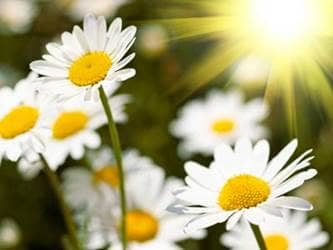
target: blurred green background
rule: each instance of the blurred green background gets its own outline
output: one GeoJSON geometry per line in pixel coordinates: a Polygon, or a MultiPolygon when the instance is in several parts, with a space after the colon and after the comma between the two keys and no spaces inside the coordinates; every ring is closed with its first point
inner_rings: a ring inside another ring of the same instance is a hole
{"type": "MultiPolygon", "coordinates": [[[[137,76],[124,84],[120,91],[130,93],[134,99],[128,106],[129,122],[119,127],[123,148],[138,148],[142,154],[149,156],[160,166],[164,167],[168,175],[184,177],[183,161],[177,156],[177,141],[169,134],[168,127],[171,120],[176,117],[177,111],[189,99],[203,96],[210,88],[221,88],[221,91],[234,84],[243,89],[248,99],[263,95],[264,89],[260,85],[240,85],[236,83],[226,84],[230,82],[227,73],[211,82],[210,84],[194,92],[176,85],[192,63],[198,60],[215,42],[202,40],[187,41],[187,40],[174,40],[172,31],[154,23],[154,19],[162,18],[158,15],[166,2],[155,0],[134,0],[117,10],[116,16],[121,16],[126,25],[133,24],[139,26],[138,38],[134,49],[138,54],[132,65],[137,71],[137,76]]],[[[312,147],[316,157],[312,164],[319,170],[319,174],[315,180],[307,183],[302,189],[298,190],[298,194],[311,200],[316,207],[310,216],[320,216],[324,229],[331,234],[333,232],[333,128],[321,110],[307,100],[306,93],[296,91],[297,109],[296,108],[297,126],[292,134],[287,124],[284,110],[279,103],[282,101],[278,97],[271,107],[271,113],[266,122],[272,133],[269,139],[273,147],[272,152],[275,153],[296,135],[300,140],[299,152],[312,147]]],[[[4,162],[0,168],[0,223],[7,218],[13,219],[19,228],[21,239],[19,245],[9,249],[53,250],[62,249],[61,238],[65,231],[61,215],[44,175],[42,174],[32,180],[24,180],[17,171],[14,163],[4,162]]],[[[29,64],[33,60],[40,58],[44,51],[44,46],[47,42],[58,39],[58,35],[64,31],[71,31],[73,24],[81,24],[81,21],[74,19],[66,12],[70,1],[33,1],[37,10],[30,27],[18,33],[11,31],[5,24],[0,22],[0,85],[12,85],[29,72],[29,64]]],[[[201,241],[188,241],[181,244],[188,250],[211,249],[223,249],[217,240],[224,229],[223,224],[209,229],[209,237],[201,241]]],[[[6,240],[6,233],[0,228],[0,249],[8,249],[1,245],[1,240],[6,240]]],[[[205,164],[211,160],[209,158],[196,157],[193,159],[205,164]]],[[[70,160],[59,171],[60,174],[66,168],[76,163],[70,160]]],[[[333,245],[328,246],[323,249],[333,249],[333,245]]],[[[0,15],[2,15],[1,4],[0,4],[0,15]]],[[[101,128],[101,133],[107,133],[101,128]]],[[[109,20],[112,20],[111,14],[109,20]]]]}

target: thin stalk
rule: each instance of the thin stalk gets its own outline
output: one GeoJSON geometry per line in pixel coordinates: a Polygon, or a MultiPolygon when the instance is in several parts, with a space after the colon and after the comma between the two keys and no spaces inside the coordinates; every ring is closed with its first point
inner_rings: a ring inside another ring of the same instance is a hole
{"type": "Polygon", "coordinates": [[[257,242],[260,249],[261,250],[267,250],[263,236],[260,230],[259,226],[253,224],[249,224],[251,225],[251,228],[255,237],[257,242]]]}
{"type": "Polygon", "coordinates": [[[108,127],[114,153],[117,165],[119,176],[120,199],[121,209],[121,225],[120,232],[122,245],[124,250],[126,250],[127,245],[126,224],[126,197],[125,190],[124,173],[122,161],[122,153],[121,146],[118,133],[112,113],[108,99],[104,90],[102,86],[99,89],[100,98],[106,115],[108,120],[108,127]]]}
{"type": "Polygon", "coordinates": [[[47,177],[57,199],[61,210],[63,215],[64,221],[67,228],[68,234],[68,238],[70,242],[73,249],[74,250],[81,250],[80,243],[77,237],[75,224],[69,208],[66,203],[64,197],[63,193],[61,189],[61,185],[57,175],[51,170],[47,162],[41,154],[40,157],[44,165],[44,166],[43,170],[47,177]]]}

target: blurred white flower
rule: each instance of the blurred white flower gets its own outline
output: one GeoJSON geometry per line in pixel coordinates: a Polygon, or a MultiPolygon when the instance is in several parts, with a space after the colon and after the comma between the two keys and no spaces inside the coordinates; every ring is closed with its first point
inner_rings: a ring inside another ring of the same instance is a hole
{"type": "Polygon", "coordinates": [[[184,167],[188,176],[185,178],[186,186],[174,191],[176,198],[181,202],[186,202],[186,205],[176,203],[173,207],[181,213],[198,215],[186,225],[185,230],[190,232],[227,221],[226,226],[227,230],[231,230],[242,217],[251,223],[259,225],[271,216],[282,217],[281,209],[285,208],[305,211],[313,209],[309,202],[300,198],[284,195],[300,186],[306,181],[314,177],[318,172],[314,169],[305,169],[310,165],[310,161],[313,157],[308,155],[313,151],[309,150],[287,165],[286,164],[297,148],[297,140],[293,140],[269,162],[269,154],[270,148],[267,141],[263,140],[253,146],[249,139],[239,139],[233,149],[228,145],[222,144],[215,149],[214,160],[208,168],[194,162],[187,162],[184,167]]]}
{"type": "Polygon", "coordinates": [[[239,137],[247,137],[254,141],[264,137],[267,133],[266,128],[260,124],[266,117],[268,113],[268,109],[263,100],[259,98],[252,100],[247,103],[244,102],[241,92],[235,91],[225,93],[215,90],[210,92],[204,100],[194,100],[184,106],[179,113],[179,118],[172,123],[170,129],[172,134],[181,139],[179,150],[180,155],[186,157],[198,152],[207,155],[212,155],[215,147],[221,143],[233,144],[239,137]]]}
{"type": "Polygon", "coordinates": [[[7,219],[2,219],[0,223],[0,249],[7,249],[16,247],[20,243],[21,239],[21,232],[19,227],[15,221],[9,218],[5,218],[7,219]]]}
{"type": "Polygon", "coordinates": [[[259,85],[264,86],[265,83],[270,72],[270,65],[264,59],[252,56],[250,56],[241,60],[235,67],[235,71],[233,75],[233,80],[237,83],[241,85],[245,85],[254,86],[259,85]]]}
{"type": "Polygon", "coordinates": [[[35,88],[37,76],[35,73],[30,73],[28,77],[18,82],[14,89],[7,87],[0,88],[0,159],[5,156],[12,161],[17,161],[20,156],[24,156],[26,152],[31,151],[39,153],[43,151],[45,147],[45,142],[50,134],[50,131],[47,126],[48,123],[52,118],[56,112],[55,101],[47,96],[37,92],[35,88]]]}
{"type": "MultiPolygon", "coordinates": [[[[205,236],[205,232],[201,230],[190,234],[185,234],[183,228],[186,223],[192,216],[186,215],[176,215],[169,212],[165,209],[175,200],[172,194],[172,190],[183,185],[179,179],[173,178],[165,179],[164,171],[160,168],[157,167],[153,168],[146,168],[132,174],[126,181],[126,190],[128,207],[127,208],[127,237],[129,242],[128,247],[129,250],[154,250],[158,249],[169,250],[177,250],[182,249],[175,243],[190,238],[201,238],[205,236]]],[[[118,230],[120,218],[120,213],[118,205],[108,212],[110,213],[101,214],[99,219],[100,227],[100,234],[104,235],[105,239],[110,241],[110,250],[117,250],[122,248],[118,235],[118,230]]],[[[93,235],[96,239],[97,232],[93,235]]]]}
{"type": "MultiPolygon", "coordinates": [[[[118,202],[118,198],[115,198],[116,194],[112,194],[118,191],[119,179],[117,165],[112,151],[108,148],[103,147],[97,151],[89,152],[88,157],[91,169],[80,167],[71,168],[65,171],[63,175],[63,187],[66,198],[71,207],[77,211],[83,210],[93,214],[95,209],[100,212],[102,204],[106,206],[111,205],[118,202]]],[[[126,150],[123,154],[123,164],[126,178],[130,176],[134,171],[157,166],[147,157],[142,156],[135,150],[126,150]]]]}
{"type": "MultiPolygon", "coordinates": [[[[306,220],[306,213],[302,212],[290,212],[288,209],[283,212],[283,218],[272,218],[264,222],[260,227],[262,233],[264,238],[267,249],[272,250],[311,250],[323,247],[329,241],[329,237],[328,233],[322,231],[321,228],[320,221],[317,219],[306,220]]],[[[230,249],[236,250],[240,249],[255,250],[259,250],[259,247],[251,229],[248,223],[243,221],[231,231],[224,234],[221,238],[221,243],[230,249]]]]}
{"type": "Polygon", "coordinates": [[[30,64],[32,70],[39,73],[43,76],[43,81],[39,89],[54,95],[58,95],[63,99],[71,98],[78,95],[82,100],[99,100],[99,95],[98,88],[102,85],[109,96],[116,91],[123,81],[127,80],[135,75],[135,70],[130,68],[123,69],[136,55],[133,53],[123,59],[123,58],[135,41],[136,27],[132,26],[128,27],[122,31],[122,22],[120,18],[115,19],[107,31],[107,24],[103,16],[96,17],[91,14],[87,14],[84,19],[83,30],[77,26],[73,27],[73,33],[65,32],[62,35],[62,44],[54,43],[49,43],[46,47],[49,53],[48,55],[44,55],[42,60],[35,61],[30,64]]]}
{"type": "MultiPolygon", "coordinates": [[[[107,120],[102,105],[98,102],[84,102],[81,98],[77,97],[61,104],[58,112],[54,117],[49,126],[51,128],[52,134],[46,142],[46,146],[43,154],[51,169],[55,170],[58,167],[64,163],[68,155],[77,160],[83,157],[86,147],[94,149],[100,146],[101,142],[100,136],[95,130],[107,123],[107,120]]],[[[124,112],[124,106],[129,100],[129,96],[125,95],[117,95],[109,99],[109,103],[112,108],[115,122],[122,123],[127,120],[127,116],[124,112]]]]}
{"type": "Polygon", "coordinates": [[[38,9],[35,2],[32,0],[0,0],[0,24],[4,25],[9,31],[17,33],[21,33],[25,32],[29,29],[32,22],[35,17],[38,13],[38,9]]]}
{"type": "Polygon", "coordinates": [[[149,57],[154,57],[158,56],[164,52],[168,47],[168,36],[167,32],[163,26],[154,24],[154,25],[149,24],[141,28],[138,34],[138,47],[144,54],[145,55],[149,57]]]}
{"type": "Polygon", "coordinates": [[[57,0],[60,5],[61,6],[65,6],[67,12],[70,17],[77,21],[82,19],[88,13],[92,13],[96,15],[99,15],[107,17],[106,18],[114,16],[118,9],[129,2],[129,0],[74,0],[57,0]]]}

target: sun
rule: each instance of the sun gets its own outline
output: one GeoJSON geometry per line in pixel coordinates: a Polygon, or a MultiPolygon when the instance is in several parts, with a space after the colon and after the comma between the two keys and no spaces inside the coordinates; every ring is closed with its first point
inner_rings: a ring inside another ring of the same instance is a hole
{"type": "Polygon", "coordinates": [[[166,6],[163,12],[166,18],[159,21],[175,33],[177,39],[194,39],[198,38],[216,41],[215,45],[201,58],[196,58],[195,62],[188,67],[188,71],[181,80],[177,87],[185,87],[190,93],[213,80],[225,72],[231,72],[229,77],[233,80],[234,69],[248,58],[254,57],[267,63],[267,76],[263,81],[266,85],[266,96],[269,101],[276,97],[283,97],[288,120],[291,126],[295,126],[295,90],[299,89],[306,93],[315,101],[316,106],[323,106],[329,116],[333,121],[333,94],[330,84],[330,75],[333,70],[333,12],[333,1],[329,0],[220,0],[184,1],[177,8],[174,4],[169,12],[166,6]],[[173,13],[178,13],[175,17],[173,13]],[[187,13],[192,13],[189,17],[187,13]]]}
{"type": "Polygon", "coordinates": [[[252,24],[259,34],[261,33],[272,42],[281,44],[285,43],[300,42],[308,34],[310,34],[315,26],[315,10],[309,1],[299,0],[294,0],[290,1],[286,0],[281,0],[277,1],[273,0],[254,0],[250,12],[252,20],[249,21],[252,24]]]}

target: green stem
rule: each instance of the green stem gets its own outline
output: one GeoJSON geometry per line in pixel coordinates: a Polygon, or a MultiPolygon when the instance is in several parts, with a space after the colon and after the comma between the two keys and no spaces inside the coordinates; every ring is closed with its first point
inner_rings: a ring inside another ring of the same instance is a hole
{"type": "Polygon", "coordinates": [[[98,89],[103,107],[108,120],[108,127],[110,136],[117,165],[119,176],[120,195],[121,213],[121,238],[123,250],[126,250],[127,245],[126,226],[126,197],[125,190],[124,173],[122,161],[122,152],[118,133],[113,117],[108,99],[104,90],[102,86],[98,89]]]}
{"type": "Polygon", "coordinates": [[[41,154],[40,157],[44,165],[43,169],[55,194],[60,206],[67,229],[68,233],[68,236],[72,246],[73,250],[79,250],[81,249],[79,241],[77,237],[75,224],[69,208],[66,203],[64,197],[63,193],[61,189],[61,185],[57,175],[51,170],[47,162],[41,154]]]}
{"type": "Polygon", "coordinates": [[[259,226],[253,224],[249,224],[251,225],[251,228],[253,232],[257,242],[260,249],[261,250],[267,250],[263,236],[260,230],[259,226]]]}

